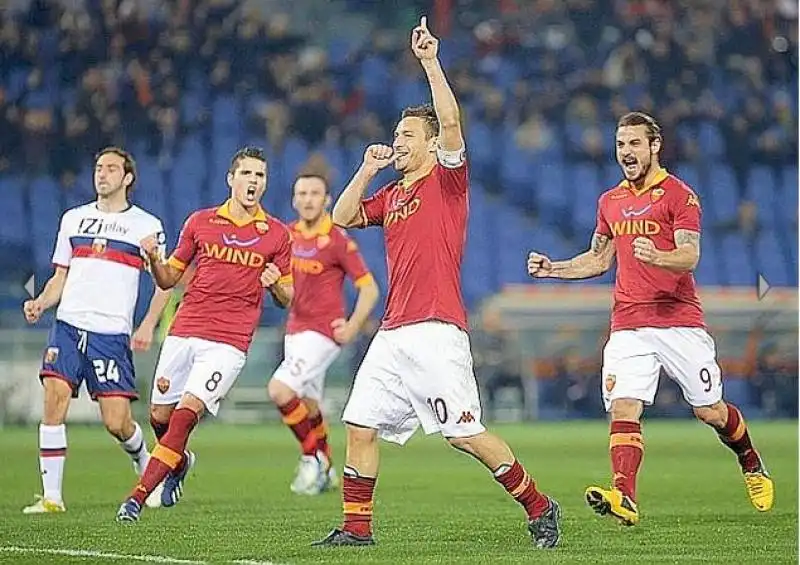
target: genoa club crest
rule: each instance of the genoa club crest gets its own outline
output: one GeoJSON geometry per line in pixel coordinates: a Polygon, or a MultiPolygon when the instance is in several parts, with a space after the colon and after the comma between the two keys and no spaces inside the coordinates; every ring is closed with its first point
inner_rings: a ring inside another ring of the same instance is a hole
{"type": "Polygon", "coordinates": [[[105,252],[107,245],[107,240],[98,238],[93,240],[92,245],[92,249],[93,253],[97,254],[101,254],[105,252]]]}
{"type": "Polygon", "coordinates": [[[55,363],[58,358],[59,352],[59,348],[55,347],[49,347],[46,351],[44,357],[44,362],[47,364],[51,364],[55,363]]]}

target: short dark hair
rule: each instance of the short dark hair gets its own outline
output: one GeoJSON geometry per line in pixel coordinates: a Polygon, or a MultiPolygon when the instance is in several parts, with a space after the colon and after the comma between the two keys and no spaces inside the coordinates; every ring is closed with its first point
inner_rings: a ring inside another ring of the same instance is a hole
{"type": "Polygon", "coordinates": [[[402,112],[401,119],[413,117],[422,119],[425,127],[428,134],[428,138],[438,135],[439,129],[439,121],[434,108],[429,104],[407,107],[402,112]]]}
{"type": "Polygon", "coordinates": [[[132,176],[132,179],[130,183],[126,188],[126,194],[132,190],[135,184],[137,177],[136,163],[133,157],[130,153],[119,147],[115,146],[109,146],[100,150],[95,156],[95,164],[103,156],[107,154],[113,154],[123,159],[123,171],[126,176],[129,172],[132,176]]]}
{"type": "Polygon", "coordinates": [[[233,156],[230,163],[228,174],[234,174],[241,160],[245,158],[253,158],[268,164],[264,150],[261,148],[253,146],[247,146],[238,150],[233,156]]]}
{"type": "Polygon", "coordinates": [[[642,112],[629,112],[621,117],[617,124],[617,128],[642,125],[646,126],[648,141],[652,142],[656,139],[662,139],[661,127],[654,117],[642,112]]]}
{"type": "Polygon", "coordinates": [[[304,178],[313,179],[318,179],[322,181],[324,187],[324,191],[326,195],[330,194],[330,189],[329,182],[327,178],[324,174],[316,172],[307,172],[301,171],[297,176],[293,185],[292,189],[294,197],[294,187],[299,180],[304,178]]]}

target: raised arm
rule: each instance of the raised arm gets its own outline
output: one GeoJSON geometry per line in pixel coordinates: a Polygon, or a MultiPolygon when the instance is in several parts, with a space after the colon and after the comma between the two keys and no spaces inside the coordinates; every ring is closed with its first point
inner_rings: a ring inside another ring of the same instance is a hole
{"type": "Polygon", "coordinates": [[[594,233],[589,250],[568,260],[551,262],[548,257],[534,252],[529,254],[528,263],[528,273],[535,278],[586,279],[602,275],[610,269],[613,264],[615,253],[613,244],[610,237],[606,235],[594,233]]]}
{"type": "Polygon", "coordinates": [[[419,26],[415,27],[412,33],[411,43],[413,53],[420,61],[425,72],[431,91],[433,104],[439,123],[439,145],[442,150],[452,152],[464,150],[464,142],[461,124],[459,107],[438,58],[439,41],[430,31],[427,26],[427,18],[422,16],[419,26]]]}

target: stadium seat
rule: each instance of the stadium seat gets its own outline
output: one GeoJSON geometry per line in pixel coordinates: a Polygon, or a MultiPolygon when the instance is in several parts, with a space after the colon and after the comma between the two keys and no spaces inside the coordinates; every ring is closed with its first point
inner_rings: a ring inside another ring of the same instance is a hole
{"type": "Polygon", "coordinates": [[[3,212],[3,219],[0,223],[0,239],[6,245],[20,246],[28,243],[30,235],[26,219],[26,196],[27,188],[23,178],[18,176],[2,175],[0,179],[0,208],[3,212]]]}
{"type": "Polygon", "coordinates": [[[172,214],[168,215],[170,209],[168,203],[171,199],[165,186],[163,175],[153,158],[146,157],[139,160],[138,165],[138,173],[139,177],[136,188],[132,194],[133,201],[143,209],[161,219],[168,237],[169,245],[173,246],[177,238],[177,233],[180,229],[185,218],[177,219],[172,214]]]}
{"type": "Polygon", "coordinates": [[[51,177],[36,177],[29,186],[30,208],[37,211],[30,216],[31,224],[30,229],[33,245],[34,263],[41,268],[45,268],[50,265],[56,236],[59,228],[60,220],[63,211],[61,203],[62,198],[61,189],[51,177]]]}
{"type": "Polygon", "coordinates": [[[738,233],[723,236],[721,247],[723,256],[725,280],[728,285],[732,285],[751,286],[755,283],[757,272],[752,256],[753,246],[748,242],[738,233]]]}
{"type": "Polygon", "coordinates": [[[789,261],[787,250],[774,229],[766,229],[760,231],[757,237],[754,258],[758,270],[772,285],[779,286],[789,286],[791,282],[790,270],[794,269],[789,261]]]}
{"type": "Polygon", "coordinates": [[[771,227],[775,225],[778,202],[776,195],[774,174],[770,168],[761,166],[756,166],[751,169],[748,179],[746,197],[756,204],[759,222],[763,226],[771,227]]]}
{"type": "Polygon", "coordinates": [[[709,230],[701,237],[701,257],[694,274],[696,282],[701,286],[706,285],[708,286],[720,284],[719,269],[719,245],[713,231],[709,230]]]}
{"type": "Polygon", "coordinates": [[[716,222],[730,220],[737,217],[739,201],[736,184],[732,169],[726,165],[713,164],[710,168],[707,181],[709,190],[712,194],[711,203],[711,219],[716,222]]]}
{"type": "Polygon", "coordinates": [[[242,130],[239,109],[239,104],[236,98],[230,95],[221,95],[212,101],[211,107],[212,125],[212,129],[215,135],[237,135],[242,130]]]}
{"type": "Polygon", "coordinates": [[[724,151],[724,140],[716,123],[710,122],[701,122],[698,127],[697,138],[698,145],[701,147],[704,154],[709,157],[720,157],[724,151]]]}
{"type": "Polygon", "coordinates": [[[604,190],[605,185],[600,178],[601,171],[595,166],[590,164],[576,164],[571,168],[566,187],[569,187],[567,196],[573,202],[572,215],[579,233],[587,232],[587,236],[594,228],[596,223],[597,203],[600,196],[604,190]]]}

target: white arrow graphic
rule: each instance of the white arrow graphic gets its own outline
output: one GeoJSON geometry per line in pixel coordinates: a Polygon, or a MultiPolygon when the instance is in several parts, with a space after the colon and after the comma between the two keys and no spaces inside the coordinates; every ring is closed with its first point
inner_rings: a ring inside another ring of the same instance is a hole
{"type": "Polygon", "coordinates": [[[32,275],[25,284],[24,287],[25,290],[32,299],[35,295],[35,279],[34,275],[32,275]]]}
{"type": "Polygon", "coordinates": [[[757,296],[758,300],[762,300],[766,296],[769,291],[771,287],[769,283],[761,273],[758,273],[756,288],[757,292],[757,296]]]}

